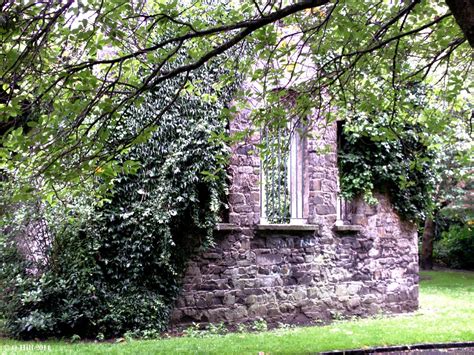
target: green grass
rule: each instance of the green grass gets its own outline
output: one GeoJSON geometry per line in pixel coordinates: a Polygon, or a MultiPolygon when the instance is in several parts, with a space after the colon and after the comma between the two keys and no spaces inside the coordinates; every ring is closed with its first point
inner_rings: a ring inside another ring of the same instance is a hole
{"type": "Polygon", "coordinates": [[[422,273],[420,297],[420,311],[411,314],[392,317],[382,317],[352,321],[341,321],[328,326],[318,327],[304,327],[292,329],[278,330],[262,333],[233,334],[200,338],[185,337],[156,340],[123,342],[118,344],[102,343],[78,343],[72,344],[56,341],[36,343],[0,339],[0,354],[21,353],[34,353],[38,354],[38,350],[49,350],[48,353],[55,354],[81,353],[88,354],[234,354],[257,354],[261,352],[276,354],[290,354],[311,353],[328,350],[358,348],[377,346],[405,344],[469,341],[474,341],[474,272],[436,271],[422,273]]]}

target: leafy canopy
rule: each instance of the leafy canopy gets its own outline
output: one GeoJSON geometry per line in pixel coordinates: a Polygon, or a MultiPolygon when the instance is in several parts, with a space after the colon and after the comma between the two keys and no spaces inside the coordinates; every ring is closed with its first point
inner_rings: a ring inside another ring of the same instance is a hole
{"type": "MultiPolygon", "coordinates": [[[[44,204],[20,204],[16,205],[15,220],[10,220],[4,242],[0,242],[0,312],[5,320],[6,331],[12,336],[24,338],[77,335],[88,338],[121,336],[126,332],[134,332],[139,336],[149,331],[159,332],[166,329],[187,260],[198,250],[212,243],[212,232],[220,216],[221,202],[225,194],[226,178],[224,162],[229,150],[222,141],[212,138],[224,131],[225,126],[220,113],[231,97],[232,88],[227,88],[218,95],[212,88],[221,71],[215,65],[189,75],[193,81],[201,80],[210,84],[204,93],[215,98],[212,102],[204,102],[200,96],[191,94],[179,98],[175,107],[167,111],[156,130],[146,141],[134,146],[118,163],[123,165],[128,161],[139,163],[140,168],[133,174],[121,173],[115,177],[113,192],[101,206],[88,206],[91,201],[83,196],[69,200],[77,217],[72,219],[70,209],[61,205],[53,208],[44,204]],[[46,238],[41,238],[42,232],[47,232],[46,238]]],[[[120,131],[113,133],[118,136],[131,134],[140,128],[140,122],[154,116],[174,87],[162,88],[146,95],[143,104],[129,109],[120,131]]]]}
{"type": "MultiPolygon", "coordinates": [[[[398,2],[363,0],[306,0],[294,2],[196,0],[191,2],[134,0],[41,2],[23,0],[2,2],[0,16],[1,75],[0,106],[1,137],[0,168],[6,176],[12,196],[20,200],[41,192],[46,200],[52,202],[70,193],[72,187],[89,186],[87,182],[99,175],[106,189],[118,173],[134,170],[136,166],[119,163],[116,157],[127,153],[132,145],[142,141],[161,124],[162,116],[186,90],[207,85],[189,81],[189,74],[231,48],[239,53],[238,60],[227,59],[222,65],[247,75],[255,84],[253,90],[243,92],[244,98],[255,96],[262,104],[254,119],[264,125],[272,117],[265,112],[277,101],[275,87],[292,87],[300,93],[294,111],[303,117],[315,111],[331,120],[337,117],[370,117],[374,111],[390,112],[390,119],[380,135],[390,140],[395,138],[406,122],[422,125],[424,131],[440,135],[451,112],[465,110],[466,90],[472,83],[471,70],[472,50],[446,4],[431,0],[398,2]],[[158,113],[140,122],[135,134],[126,136],[113,135],[123,123],[128,108],[143,101],[145,92],[170,85],[170,79],[180,82],[158,113]],[[444,105],[420,111],[414,116],[410,99],[411,87],[421,82],[430,82],[432,95],[444,105]]],[[[216,89],[233,78],[224,74],[216,85],[216,89]]]]}

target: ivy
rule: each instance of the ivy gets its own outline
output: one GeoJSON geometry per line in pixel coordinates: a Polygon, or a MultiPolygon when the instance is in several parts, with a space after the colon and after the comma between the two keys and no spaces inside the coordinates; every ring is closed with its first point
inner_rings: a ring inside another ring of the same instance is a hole
{"type": "Polygon", "coordinates": [[[420,128],[416,126],[407,124],[398,131],[394,131],[380,120],[378,122],[357,120],[343,129],[339,158],[341,181],[341,194],[344,198],[349,200],[362,195],[367,202],[372,204],[377,202],[373,196],[373,191],[386,192],[390,195],[392,203],[402,218],[412,221],[422,221],[430,207],[434,182],[433,155],[420,138],[420,128]],[[388,130],[394,138],[390,140],[379,140],[380,135],[385,135],[388,130]]]}
{"type": "MultiPolygon", "coordinates": [[[[3,257],[0,285],[5,286],[0,305],[9,335],[24,338],[77,335],[90,338],[102,334],[107,337],[119,336],[128,331],[140,332],[149,330],[162,331],[167,326],[172,305],[179,290],[180,280],[189,257],[199,249],[212,244],[212,232],[218,220],[226,190],[225,164],[229,150],[224,141],[211,138],[225,133],[225,123],[221,114],[231,95],[232,87],[217,91],[211,88],[222,72],[215,64],[188,77],[189,84],[200,81],[206,91],[182,93],[165,115],[157,117],[160,125],[138,135],[143,140],[115,162],[122,167],[122,174],[114,175],[112,194],[88,214],[67,222],[60,228],[58,220],[48,220],[54,230],[54,237],[46,255],[48,262],[41,272],[30,273],[32,261],[21,253],[14,233],[7,237],[0,251],[3,257]]],[[[156,116],[167,102],[174,87],[160,87],[145,97],[142,104],[128,110],[120,130],[113,132],[113,139],[120,140],[137,134],[142,122],[147,122],[156,116]]],[[[101,181],[109,169],[106,165],[95,168],[97,181],[101,181]]],[[[39,218],[45,218],[45,213],[38,213],[39,218]]]]}

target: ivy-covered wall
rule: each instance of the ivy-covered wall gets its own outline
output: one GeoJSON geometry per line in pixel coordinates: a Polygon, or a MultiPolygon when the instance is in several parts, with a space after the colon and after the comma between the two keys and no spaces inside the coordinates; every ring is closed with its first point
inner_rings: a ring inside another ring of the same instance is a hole
{"type": "MultiPolygon", "coordinates": [[[[362,200],[355,204],[353,223],[361,223],[359,229],[347,234],[335,230],[338,177],[336,124],[313,118],[304,142],[304,210],[305,226],[260,226],[260,161],[257,151],[259,137],[257,133],[231,147],[229,174],[229,230],[212,233],[221,213],[220,201],[225,192],[227,147],[221,138],[226,135],[221,114],[227,101],[225,95],[214,102],[203,101],[201,96],[191,94],[181,97],[169,116],[161,117],[159,126],[117,162],[124,172],[116,176],[113,192],[101,206],[88,207],[89,211],[78,218],[59,223],[51,209],[33,218],[46,219],[52,236],[44,254],[45,264],[40,268],[18,252],[18,235],[13,229],[0,245],[0,309],[9,335],[25,338],[78,335],[89,338],[118,336],[128,332],[138,335],[166,330],[171,315],[171,327],[181,327],[193,322],[246,322],[262,318],[270,322],[308,323],[351,315],[366,315],[384,311],[408,311],[417,308],[417,243],[415,225],[400,220],[386,195],[377,195],[380,203],[374,207],[367,206],[362,200]],[[129,171],[138,164],[134,175],[129,171]]],[[[127,121],[139,123],[143,117],[156,114],[156,109],[169,95],[164,90],[131,111],[127,121]]],[[[230,122],[230,133],[238,133],[252,127],[250,112],[241,111],[230,122]]],[[[132,124],[116,134],[123,140],[129,130],[140,129],[132,124]]],[[[218,74],[210,68],[195,80],[211,80],[209,73],[218,74]]],[[[109,172],[99,166],[95,171],[98,177],[109,172]]]]}
{"type": "Polygon", "coordinates": [[[181,82],[177,79],[157,88],[139,104],[124,112],[121,129],[114,132],[116,141],[126,140],[136,133],[143,132],[132,147],[114,162],[118,171],[116,175],[106,166],[92,167],[99,186],[112,173],[113,189],[99,205],[93,197],[81,196],[66,201],[72,205],[64,208],[63,204],[52,206],[38,201],[38,206],[25,203],[12,210],[10,216],[1,216],[9,227],[0,231],[0,317],[3,321],[0,332],[19,338],[69,337],[74,335],[90,339],[116,337],[127,333],[141,336],[166,330],[171,309],[189,256],[212,242],[213,229],[219,219],[221,203],[225,196],[226,184],[225,166],[228,149],[224,140],[214,138],[224,134],[225,123],[221,115],[232,93],[232,87],[216,91],[213,86],[222,72],[213,65],[186,77],[189,81],[206,83],[205,91],[198,95],[191,91],[178,96],[174,105],[168,107],[165,114],[157,116],[158,108],[169,104],[174,92],[181,82]],[[40,258],[32,257],[28,250],[37,245],[40,240],[40,232],[48,232],[40,258]],[[143,127],[143,122],[156,121],[156,127],[143,127]],[[209,100],[202,99],[205,93],[209,100]]]}
{"type": "MultiPolygon", "coordinates": [[[[316,323],[347,316],[366,316],[383,312],[404,312],[416,310],[418,303],[418,271],[417,230],[414,224],[401,220],[395,211],[387,195],[374,193],[378,203],[372,206],[357,198],[352,205],[354,223],[359,223],[358,227],[349,227],[349,231],[339,231],[335,228],[338,172],[336,123],[327,125],[315,118],[305,144],[305,214],[308,224],[301,226],[259,226],[260,198],[260,163],[255,147],[260,138],[256,135],[233,147],[231,163],[230,208],[230,225],[223,225],[216,237],[216,246],[192,258],[188,265],[181,292],[172,314],[171,326],[175,328],[184,327],[192,323],[224,322],[230,324],[254,321],[261,318],[274,325],[278,323],[305,324],[316,323]]],[[[231,124],[231,130],[238,131],[248,128],[251,123],[246,112],[240,112],[231,124]]]]}

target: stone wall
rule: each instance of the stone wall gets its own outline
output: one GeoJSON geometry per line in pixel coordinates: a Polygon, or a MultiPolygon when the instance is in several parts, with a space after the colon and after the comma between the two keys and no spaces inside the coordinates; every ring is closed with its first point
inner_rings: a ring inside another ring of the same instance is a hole
{"type": "MultiPolygon", "coordinates": [[[[229,222],[236,225],[250,226],[258,223],[260,216],[260,161],[255,144],[259,143],[259,136],[257,133],[249,134],[244,141],[236,144],[232,148],[229,170],[231,180],[229,196],[229,222]]],[[[250,110],[244,110],[238,114],[230,124],[230,134],[244,131],[252,126],[249,116],[250,110]]]]}
{"type": "Polygon", "coordinates": [[[239,231],[221,233],[217,238],[217,247],[191,260],[183,285],[183,290],[172,315],[172,326],[185,326],[191,323],[225,322],[229,324],[249,322],[263,317],[268,323],[310,324],[346,316],[366,316],[386,312],[408,312],[418,308],[418,273],[416,228],[400,221],[392,209],[387,198],[379,195],[380,203],[375,209],[367,208],[367,212],[359,211],[359,215],[367,218],[368,224],[361,233],[339,234],[324,226],[316,230],[287,231],[243,229],[239,231]]]}
{"type": "Polygon", "coordinates": [[[308,207],[307,222],[312,224],[332,225],[336,220],[336,208],[337,186],[338,175],[337,158],[337,129],[336,122],[326,124],[325,120],[314,118],[310,130],[310,134],[306,139],[305,179],[307,186],[306,199],[305,203],[308,207]]]}
{"type": "MultiPolygon", "coordinates": [[[[260,163],[255,147],[259,140],[258,134],[252,134],[243,142],[233,147],[229,172],[231,177],[229,223],[226,229],[216,233],[216,247],[192,258],[183,281],[182,291],[172,314],[171,326],[176,329],[193,323],[225,322],[229,324],[251,322],[262,317],[269,323],[311,324],[345,316],[366,316],[383,312],[403,312],[415,310],[418,305],[418,272],[417,233],[414,225],[401,221],[393,209],[387,196],[378,194],[379,204],[371,208],[360,199],[353,203],[352,223],[359,226],[342,232],[335,229],[338,170],[337,165],[336,122],[328,124],[313,118],[310,134],[305,140],[304,169],[304,215],[308,224],[303,226],[259,226],[260,208],[260,163]]],[[[230,125],[231,132],[241,131],[252,126],[247,112],[242,111],[230,125]]]]}

